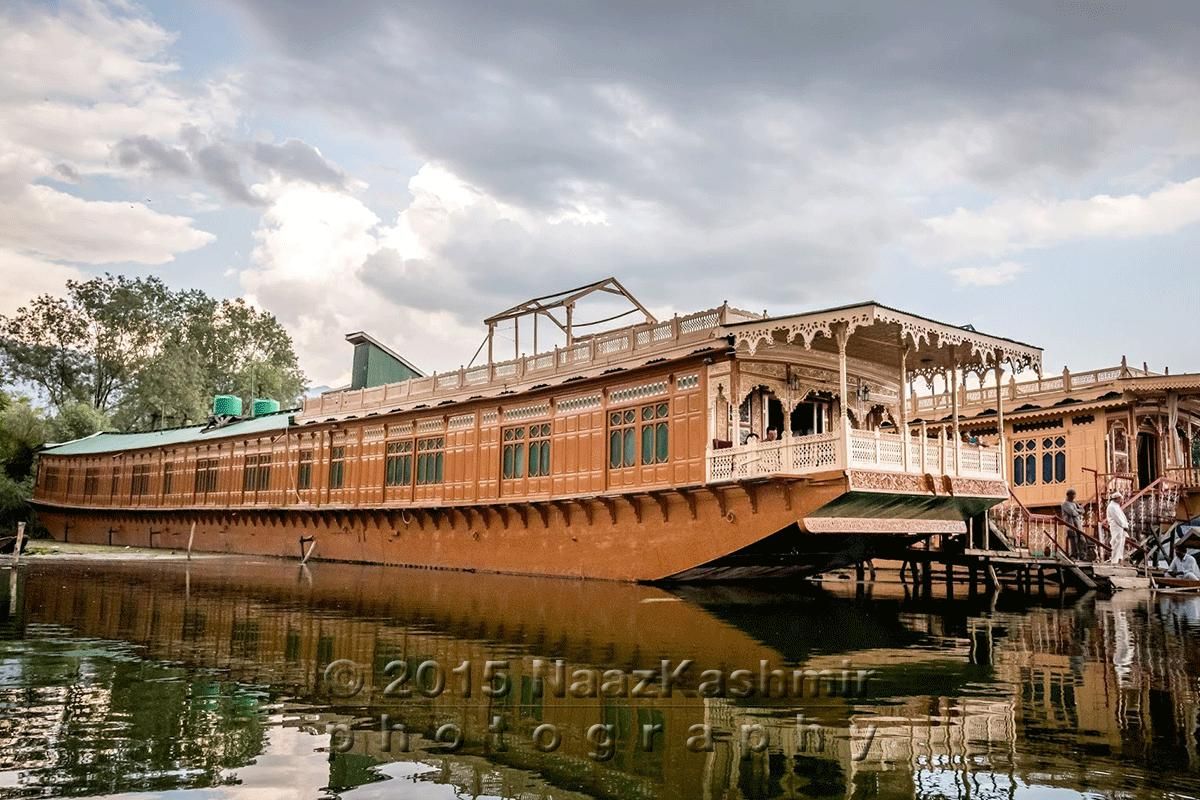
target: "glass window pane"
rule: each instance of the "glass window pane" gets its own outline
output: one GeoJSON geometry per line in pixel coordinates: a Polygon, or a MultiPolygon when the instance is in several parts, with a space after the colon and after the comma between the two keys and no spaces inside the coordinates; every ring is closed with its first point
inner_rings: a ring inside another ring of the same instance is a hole
{"type": "Polygon", "coordinates": [[[634,466],[636,462],[636,446],[635,429],[631,427],[624,430],[624,457],[623,466],[630,467],[634,466]]]}
{"type": "Polygon", "coordinates": [[[1065,482],[1066,478],[1066,461],[1065,452],[1061,451],[1055,455],[1055,478],[1056,482],[1065,482]]]}
{"type": "Polygon", "coordinates": [[[503,466],[502,473],[504,478],[509,479],[513,478],[513,468],[514,464],[513,453],[513,449],[512,445],[505,445],[503,449],[503,455],[502,460],[503,466]]]}
{"type": "Polygon", "coordinates": [[[656,409],[656,415],[660,418],[665,418],[668,414],[668,403],[660,403],[656,409]]]}
{"type": "Polygon", "coordinates": [[[1042,483],[1054,483],[1053,470],[1053,456],[1049,453],[1043,454],[1042,465],[1042,483]]]}
{"type": "Polygon", "coordinates": [[[642,465],[654,464],[654,425],[643,425],[641,434],[642,465]]]}
{"type": "Polygon", "coordinates": [[[540,444],[541,452],[541,475],[546,476],[551,475],[550,450],[551,445],[549,441],[545,441],[540,444]]]}
{"type": "Polygon", "coordinates": [[[1014,459],[1013,466],[1013,481],[1014,485],[1020,486],[1024,484],[1024,457],[1019,455],[1014,459]]]}
{"type": "Polygon", "coordinates": [[[659,422],[656,427],[656,459],[658,463],[667,463],[669,455],[668,430],[668,424],[665,422],[659,422]]]}
{"type": "Polygon", "coordinates": [[[610,468],[617,468],[621,466],[622,462],[622,437],[620,431],[613,430],[610,434],[610,468]]]}
{"type": "Polygon", "coordinates": [[[520,478],[524,476],[525,460],[525,449],[521,446],[514,447],[513,458],[513,478],[520,478]]]}
{"type": "Polygon", "coordinates": [[[1036,464],[1036,460],[1034,455],[1026,455],[1025,471],[1026,485],[1031,485],[1037,483],[1036,464]]]}

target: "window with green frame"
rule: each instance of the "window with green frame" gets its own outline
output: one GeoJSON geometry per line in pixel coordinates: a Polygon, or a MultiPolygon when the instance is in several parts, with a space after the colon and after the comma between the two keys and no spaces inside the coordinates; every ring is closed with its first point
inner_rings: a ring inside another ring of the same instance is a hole
{"type": "Polygon", "coordinates": [[[299,451],[297,478],[297,490],[304,490],[310,489],[312,484],[312,475],[313,453],[313,449],[303,449],[299,451]]]}
{"type": "Polygon", "coordinates": [[[636,466],[637,461],[636,436],[636,425],[638,417],[638,413],[636,409],[631,408],[610,413],[610,468],[616,469],[636,466]]]}
{"type": "Polygon", "coordinates": [[[416,484],[421,485],[440,484],[443,480],[444,458],[444,437],[432,437],[418,440],[417,449],[416,484]]]}
{"type": "Polygon", "coordinates": [[[332,489],[342,489],[344,481],[345,446],[338,446],[336,447],[331,447],[330,454],[329,488],[332,489]]]}
{"type": "Polygon", "coordinates": [[[641,410],[642,428],[641,426],[642,465],[667,463],[669,456],[669,425],[668,421],[669,405],[666,401],[648,406],[644,406],[641,410]]]}
{"type": "Polygon", "coordinates": [[[408,440],[388,442],[386,452],[385,485],[390,487],[410,485],[412,478],[412,459],[413,441],[408,440]]]}
{"type": "Polygon", "coordinates": [[[609,420],[610,469],[633,467],[639,463],[643,466],[666,463],[669,459],[669,405],[666,401],[640,407],[611,412],[609,420]],[[638,427],[640,423],[640,454],[638,444],[638,427]]]}
{"type": "Polygon", "coordinates": [[[551,434],[551,424],[548,422],[530,425],[528,429],[528,477],[545,477],[551,474],[550,454],[551,450],[550,438],[551,434]]]}
{"type": "Polygon", "coordinates": [[[507,479],[523,478],[525,474],[525,437],[527,429],[522,427],[504,429],[502,436],[502,478],[507,479]]]}
{"type": "Polygon", "coordinates": [[[551,424],[547,422],[505,429],[502,435],[502,475],[504,479],[516,479],[526,477],[542,477],[549,476],[551,472],[551,442],[551,424]]]}

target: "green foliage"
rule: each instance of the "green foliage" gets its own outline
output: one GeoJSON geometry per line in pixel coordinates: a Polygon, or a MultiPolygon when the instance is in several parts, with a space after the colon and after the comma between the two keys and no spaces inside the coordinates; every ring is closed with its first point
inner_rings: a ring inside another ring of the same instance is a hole
{"type": "Polygon", "coordinates": [[[46,441],[48,428],[45,416],[31,405],[26,398],[11,402],[0,413],[0,462],[4,475],[13,481],[22,481],[32,473],[36,449],[46,441]]]}
{"type": "Polygon", "coordinates": [[[65,439],[108,426],[108,416],[121,429],[143,429],[185,424],[205,419],[213,394],[238,394],[248,403],[254,396],[271,396],[287,406],[295,403],[306,386],[289,335],[273,316],[239,300],[218,300],[196,290],[172,291],[158,278],[130,278],[109,275],[84,281],[69,281],[65,298],[42,294],[9,317],[0,317],[0,352],[8,381],[34,384],[43,391],[65,426],[52,435],[65,439]],[[89,417],[78,409],[81,403],[100,413],[89,417]]]}
{"type": "Polygon", "coordinates": [[[107,415],[85,402],[76,401],[61,408],[58,414],[48,421],[48,437],[55,442],[65,442],[86,437],[99,432],[112,429],[112,423],[107,415]]]}
{"type": "Polygon", "coordinates": [[[31,477],[20,480],[15,480],[6,474],[0,472],[0,536],[9,535],[15,528],[17,522],[32,523],[31,507],[27,504],[33,492],[33,481],[31,477]]]}

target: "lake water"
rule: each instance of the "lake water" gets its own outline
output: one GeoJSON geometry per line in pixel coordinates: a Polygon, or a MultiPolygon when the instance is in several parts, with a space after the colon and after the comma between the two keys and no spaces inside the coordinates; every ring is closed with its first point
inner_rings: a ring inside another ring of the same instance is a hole
{"type": "Polygon", "coordinates": [[[899,586],[877,585],[868,596],[801,587],[692,587],[675,592],[650,587],[369,567],[218,559],[193,561],[104,562],[39,559],[0,573],[0,797],[265,798],[665,798],[692,799],[938,797],[961,798],[1200,797],[1198,706],[1200,600],[1135,594],[1106,599],[1000,597],[908,598],[899,586]]]}

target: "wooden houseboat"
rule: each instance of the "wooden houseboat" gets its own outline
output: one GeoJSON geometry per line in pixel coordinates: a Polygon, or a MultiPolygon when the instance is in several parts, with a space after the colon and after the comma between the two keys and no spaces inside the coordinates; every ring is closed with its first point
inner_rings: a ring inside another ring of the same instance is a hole
{"type": "Polygon", "coordinates": [[[748,313],[727,305],[660,321],[612,278],[527,302],[487,319],[487,363],[426,376],[363,333],[348,337],[356,347],[353,385],[306,400],[300,410],[247,417],[221,416],[202,426],[144,433],[106,433],[49,448],[41,454],[34,502],[45,527],[60,540],[254,554],[443,568],[637,581],[726,579],[814,572],[876,556],[888,557],[933,534],[961,534],[967,520],[1009,496],[1003,445],[969,444],[959,434],[959,396],[953,396],[944,432],[910,423],[910,385],[919,377],[1010,374],[1040,367],[1041,349],[962,326],[934,321],[872,302],[780,316],[748,313]],[[642,322],[583,336],[575,308],[595,295],[627,303],[642,322]],[[551,324],[561,344],[496,361],[496,332],[509,326],[518,344],[521,320],[551,324]]]}
{"type": "MultiPolygon", "coordinates": [[[[1097,525],[1108,501],[1116,492],[1132,524],[1135,541],[1167,531],[1173,523],[1200,516],[1200,444],[1200,374],[1153,373],[1146,364],[1134,368],[1122,357],[1120,365],[1082,372],[1064,368],[1061,373],[1020,381],[1010,378],[1000,391],[1006,467],[1014,498],[1032,515],[1056,515],[1068,489],[1076,490],[1076,501],[1086,507],[1086,533],[1104,539],[1097,525]]],[[[957,385],[960,428],[968,438],[1000,447],[995,386],[968,387],[961,379],[957,385]]],[[[940,429],[949,425],[954,401],[948,388],[941,392],[910,397],[910,418],[917,424],[940,429]]]]}

